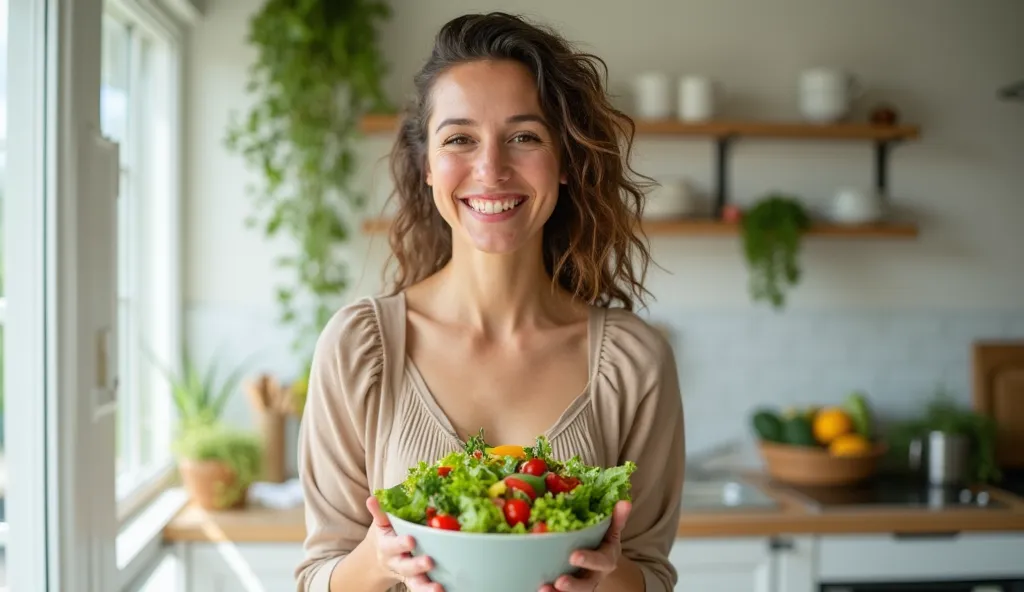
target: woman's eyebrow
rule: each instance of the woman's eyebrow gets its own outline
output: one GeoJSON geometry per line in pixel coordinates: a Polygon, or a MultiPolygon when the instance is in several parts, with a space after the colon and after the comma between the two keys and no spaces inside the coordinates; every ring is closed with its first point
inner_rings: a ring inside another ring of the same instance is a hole
{"type": "MultiPolygon", "coordinates": [[[[546,125],[545,119],[539,115],[531,113],[512,115],[506,119],[506,123],[519,123],[531,121],[546,125]]],[[[472,126],[477,125],[477,121],[467,118],[448,118],[441,121],[437,127],[435,133],[444,127],[450,125],[457,125],[472,126]]]]}

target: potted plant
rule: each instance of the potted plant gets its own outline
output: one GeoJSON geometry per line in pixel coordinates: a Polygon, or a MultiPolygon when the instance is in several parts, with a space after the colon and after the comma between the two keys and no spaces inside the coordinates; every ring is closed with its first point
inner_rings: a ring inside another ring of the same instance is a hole
{"type": "Polygon", "coordinates": [[[802,273],[798,259],[802,236],[811,226],[810,216],[798,199],[782,194],[774,193],[766,196],[744,213],[741,220],[743,247],[750,274],[748,288],[754,301],[767,300],[773,308],[780,309],[784,307],[786,286],[794,286],[800,281],[802,273]]]}
{"type": "Polygon", "coordinates": [[[182,372],[177,375],[158,365],[170,383],[171,393],[179,418],[179,423],[173,446],[183,484],[191,500],[204,509],[217,510],[244,506],[249,486],[260,475],[263,453],[261,440],[253,433],[230,427],[220,420],[225,405],[240,383],[241,367],[235,369],[222,381],[218,382],[216,364],[211,364],[204,372],[200,370],[186,350],[182,350],[182,372]]]}
{"type": "Polygon", "coordinates": [[[257,56],[249,71],[247,90],[254,98],[244,117],[232,117],[225,140],[228,150],[237,153],[263,177],[262,187],[251,187],[257,211],[263,214],[261,221],[254,215],[246,221],[251,226],[259,224],[269,240],[284,232],[293,239],[296,251],[279,259],[278,264],[294,273],[291,283],[277,287],[280,322],[297,326],[292,346],[302,360],[300,376],[308,364],[317,335],[337,307],[349,284],[344,248],[353,230],[348,222],[363,209],[366,199],[354,182],[359,151],[360,121],[367,113],[392,111],[380,84],[387,69],[378,47],[377,23],[392,15],[388,3],[377,0],[312,1],[268,0],[250,21],[247,42],[255,47],[257,56]]]}

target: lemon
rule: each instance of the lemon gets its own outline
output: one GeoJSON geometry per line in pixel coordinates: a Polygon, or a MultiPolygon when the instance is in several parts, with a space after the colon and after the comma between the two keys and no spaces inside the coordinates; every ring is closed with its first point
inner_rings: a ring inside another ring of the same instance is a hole
{"type": "Polygon", "coordinates": [[[834,456],[841,457],[860,456],[869,453],[872,447],[871,442],[859,434],[853,433],[847,433],[839,436],[833,440],[829,446],[829,453],[834,456]]]}
{"type": "Polygon", "coordinates": [[[854,427],[853,422],[849,414],[841,408],[837,407],[831,407],[820,410],[815,416],[812,424],[814,437],[821,444],[826,446],[832,443],[837,437],[854,432],[854,427]]]}

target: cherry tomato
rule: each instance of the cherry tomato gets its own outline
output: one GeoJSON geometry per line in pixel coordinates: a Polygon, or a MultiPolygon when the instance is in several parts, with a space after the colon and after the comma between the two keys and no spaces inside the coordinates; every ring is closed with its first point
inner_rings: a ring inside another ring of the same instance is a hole
{"type": "Polygon", "coordinates": [[[436,514],[436,509],[432,507],[427,507],[425,513],[426,517],[428,521],[433,518],[436,514]]]}
{"type": "Polygon", "coordinates": [[[448,475],[451,471],[452,467],[445,466],[441,466],[437,468],[438,475],[443,477],[448,475]]]}
{"type": "Polygon", "coordinates": [[[508,488],[521,491],[525,494],[532,500],[536,499],[536,493],[531,485],[519,479],[512,477],[506,477],[504,480],[508,488]]]}
{"type": "Polygon", "coordinates": [[[531,532],[536,533],[544,533],[548,532],[545,522],[538,522],[531,528],[531,532]]]}
{"type": "Polygon", "coordinates": [[[460,530],[460,525],[458,521],[454,516],[448,515],[436,515],[429,520],[428,524],[431,528],[457,531],[460,530]]]}
{"type": "Polygon", "coordinates": [[[547,471],[547,466],[544,460],[538,458],[534,458],[525,462],[519,470],[519,472],[540,477],[547,471]]]}
{"type": "Polygon", "coordinates": [[[477,450],[473,452],[473,457],[479,460],[480,459],[482,459],[482,452],[479,450],[477,450]]]}
{"type": "Polygon", "coordinates": [[[545,483],[548,490],[554,495],[561,493],[570,493],[575,487],[579,485],[579,479],[574,477],[569,478],[563,477],[555,473],[548,472],[545,476],[545,483]]]}
{"type": "Polygon", "coordinates": [[[530,507],[526,501],[519,499],[511,499],[506,501],[503,510],[507,522],[510,526],[514,526],[519,523],[527,523],[530,513],[530,507]]]}

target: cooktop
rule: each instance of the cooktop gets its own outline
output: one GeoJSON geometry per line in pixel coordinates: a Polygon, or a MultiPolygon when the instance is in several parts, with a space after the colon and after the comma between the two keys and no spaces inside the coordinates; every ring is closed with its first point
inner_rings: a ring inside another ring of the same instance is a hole
{"type": "Polygon", "coordinates": [[[786,490],[800,497],[812,507],[823,509],[866,507],[877,508],[884,507],[934,509],[976,509],[981,510],[1003,508],[1005,504],[995,499],[984,489],[975,489],[958,486],[930,486],[917,480],[897,478],[877,478],[858,485],[839,487],[823,487],[785,486],[786,490]]]}

